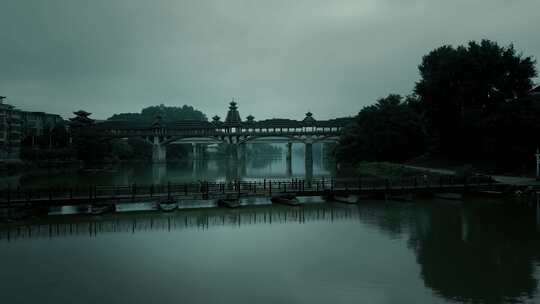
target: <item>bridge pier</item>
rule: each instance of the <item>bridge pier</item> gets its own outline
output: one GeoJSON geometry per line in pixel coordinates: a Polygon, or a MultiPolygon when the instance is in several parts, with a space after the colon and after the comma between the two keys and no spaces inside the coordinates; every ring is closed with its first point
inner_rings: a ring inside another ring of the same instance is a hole
{"type": "Polygon", "coordinates": [[[242,163],[246,161],[246,144],[244,143],[240,143],[242,144],[238,144],[238,146],[236,150],[237,154],[238,154],[237,157],[240,161],[242,163]]]}
{"type": "Polygon", "coordinates": [[[292,142],[288,142],[287,144],[286,159],[286,168],[287,174],[288,176],[292,176],[292,142]]]}
{"type": "Polygon", "coordinates": [[[155,163],[162,163],[166,162],[166,145],[160,143],[159,137],[155,136],[153,139],[152,150],[152,162],[155,163]]]}
{"type": "Polygon", "coordinates": [[[247,170],[246,161],[247,157],[246,156],[247,151],[246,150],[247,148],[246,143],[241,143],[237,145],[239,146],[238,147],[237,151],[239,155],[238,154],[239,166],[239,176],[243,176],[245,175],[247,170]]]}
{"type": "Polygon", "coordinates": [[[311,182],[313,175],[313,144],[310,142],[306,142],[305,145],[305,172],[306,180],[309,184],[311,182]]]}
{"type": "Polygon", "coordinates": [[[204,156],[204,146],[201,144],[196,143],[192,143],[192,156],[193,160],[198,160],[203,158],[204,156]]]}
{"type": "Polygon", "coordinates": [[[156,163],[152,165],[152,176],[153,184],[157,185],[162,184],[164,184],[166,181],[167,164],[165,163],[156,163]]]}

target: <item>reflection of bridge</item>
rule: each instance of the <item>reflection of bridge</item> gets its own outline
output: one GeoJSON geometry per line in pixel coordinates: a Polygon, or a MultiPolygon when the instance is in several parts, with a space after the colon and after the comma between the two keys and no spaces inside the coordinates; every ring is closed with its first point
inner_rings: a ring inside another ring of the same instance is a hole
{"type": "Polygon", "coordinates": [[[90,217],[82,222],[80,217],[66,218],[62,219],[61,223],[53,223],[48,222],[19,225],[6,225],[3,229],[0,225],[0,240],[9,241],[37,238],[45,238],[79,236],[94,236],[102,234],[115,233],[131,234],[136,232],[184,230],[195,229],[208,229],[212,227],[220,227],[224,226],[235,227],[246,225],[267,224],[276,224],[293,222],[300,223],[319,221],[349,220],[358,218],[358,206],[326,204],[311,204],[298,208],[283,206],[262,206],[231,210],[226,209],[186,210],[165,215],[157,213],[113,214],[106,216],[90,217]]]}
{"type": "Polygon", "coordinates": [[[271,119],[256,121],[252,115],[248,116],[246,121],[242,121],[234,100],[230,105],[225,122],[221,121],[219,116],[214,116],[212,122],[202,121],[184,121],[168,122],[162,121],[161,117],[157,117],[154,123],[150,124],[142,122],[122,121],[115,120],[100,122],[95,122],[87,117],[90,114],[83,111],[76,112],[76,117],[71,119],[74,132],[82,127],[87,130],[95,130],[102,138],[120,138],[139,137],[143,138],[153,145],[152,160],[157,163],[166,161],[166,146],[175,143],[188,143],[193,145],[194,159],[202,152],[204,145],[216,143],[229,145],[232,156],[236,159],[245,160],[245,147],[247,143],[264,142],[284,142],[288,143],[287,156],[288,165],[291,159],[291,148],[293,142],[305,144],[305,158],[307,173],[313,167],[312,144],[318,142],[329,142],[336,141],[341,134],[345,126],[351,122],[351,118],[341,118],[329,120],[316,120],[309,111],[303,120],[279,119],[271,119]]]}

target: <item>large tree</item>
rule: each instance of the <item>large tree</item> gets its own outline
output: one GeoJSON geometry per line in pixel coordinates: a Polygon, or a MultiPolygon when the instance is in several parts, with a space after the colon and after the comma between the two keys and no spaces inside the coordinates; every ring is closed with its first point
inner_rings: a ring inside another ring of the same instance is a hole
{"type": "Polygon", "coordinates": [[[405,100],[399,95],[392,95],[379,99],[376,104],[365,107],[359,112],[353,124],[347,128],[341,139],[336,151],[338,159],[355,162],[360,161],[402,161],[418,155],[424,151],[425,145],[425,138],[422,117],[412,108],[412,97],[405,100]]]}
{"type": "Polygon", "coordinates": [[[416,83],[415,92],[419,97],[419,107],[425,112],[428,124],[428,131],[435,140],[436,151],[452,157],[481,157],[484,151],[486,130],[481,126],[494,115],[500,115],[500,111],[508,102],[515,101],[527,94],[533,85],[532,78],[537,75],[534,67],[535,61],[530,57],[525,57],[521,54],[516,52],[513,46],[501,47],[495,42],[483,39],[480,43],[471,42],[466,46],[443,46],[432,51],[423,58],[419,68],[421,79],[416,83]]]}

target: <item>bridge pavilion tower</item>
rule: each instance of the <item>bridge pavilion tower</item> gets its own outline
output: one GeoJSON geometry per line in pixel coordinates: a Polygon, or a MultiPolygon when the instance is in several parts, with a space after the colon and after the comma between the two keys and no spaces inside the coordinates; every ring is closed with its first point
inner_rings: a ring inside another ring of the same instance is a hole
{"type": "MultiPolygon", "coordinates": [[[[236,133],[241,131],[242,120],[240,114],[238,110],[237,104],[233,99],[229,105],[229,109],[226,116],[224,124],[225,129],[227,133],[236,133]]],[[[231,145],[231,151],[233,159],[236,161],[239,159],[243,162],[245,162],[246,147],[245,143],[239,144],[238,141],[238,137],[230,136],[229,141],[231,145]]]]}
{"type": "MultiPolygon", "coordinates": [[[[306,139],[305,144],[305,169],[306,179],[310,184],[313,176],[313,143],[311,139],[306,139]]],[[[316,121],[313,117],[313,115],[309,110],[302,122],[303,124],[303,128],[306,129],[311,128],[315,125],[316,121]]]]}

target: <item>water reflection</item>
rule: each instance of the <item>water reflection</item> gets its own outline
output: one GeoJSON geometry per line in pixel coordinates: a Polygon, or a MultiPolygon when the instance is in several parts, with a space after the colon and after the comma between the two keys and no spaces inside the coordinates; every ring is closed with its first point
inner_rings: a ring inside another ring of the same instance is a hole
{"type": "MultiPolygon", "coordinates": [[[[540,263],[539,209],[534,207],[520,207],[476,201],[469,204],[448,204],[434,201],[414,203],[397,203],[374,201],[359,205],[327,204],[304,205],[300,208],[281,206],[269,206],[249,207],[235,210],[219,209],[180,211],[168,214],[156,213],[115,214],[98,217],[68,217],[48,218],[21,225],[0,225],[0,239],[2,244],[9,246],[21,243],[31,243],[38,239],[100,238],[110,235],[150,234],[149,239],[167,238],[166,234],[175,234],[179,231],[187,231],[197,239],[205,239],[205,235],[217,233],[231,242],[240,243],[236,238],[244,233],[230,228],[243,227],[244,231],[254,231],[254,240],[258,231],[267,231],[265,227],[274,227],[264,236],[274,240],[277,247],[292,232],[303,245],[321,239],[321,248],[310,253],[310,258],[320,257],[312,267],[321,267],[330,273],[322,264],[326,265],[325,252],[345,255],[356,254],[364,268],[359,268],[355,261],[349,259],[338,263],[354,265],[355,273],[342,269],[334,279],[344,276],[351,282],[356,282],[359,288],[374,276],[381,275],[394,287],[418,277],[422,279],[424,287],[434,292],[436,298],[426,298],[420,295],[406,298],[414,303],[453,302],[488,303],[531,302],[538,301],[538,279],[535,274],[540,263]],[[391,268],[379,262],[379,257],[394,254],[402,256],[391,268]],[[413,253],[408,261],[402,250],[413,253]],[[394,278],[395,272],[404,272],[400,278],[394,278]],[[412,262],[416,267],[407,266],[412,262]]],[[[284,258],[304,254],[301,247],[284,247],[284,258]]],[[[395,289],[385,289],[390,297],[400,297],[395,289]]],[[[179,244],[189,240],[177,235],[179,244]]],[[[258,252],[252,257],[257,260],[264,253],[258,252]]],[[[263,271],[271,273],[273,265],[263,271]]]]}
{"type": "Polygon", "coordinates": [[[420,273],[426,285],[440,296],[457,302],[500,303],[531,300],[538,295],[538,279],[535,274],[540,258],[540,234],[536,228],[538,209],[532,208],[511,207],[488,204],[484,206],[428,205],[411,204],[406,206],[392,205],[385,208],[375,207],[362,209],[359,219],[375,227],[392,238],[407,238],[408,246],[415,252],[420,268],[420,273]]]}
{"type": "Polygon", "coordinates": [[[256,180],[275,178],[310,178],[314,176],[332,176],[331,165],[332,161],[319,155],[320,148],[315,149],[317,154],[313,158],[313,167],[306,169],[303,149],[294,150],[290,161],[286,160],[286,155],[263,156],[253,155],[249,157],[218,157],[209,159],[203,158],[189,159],[184,161],[158,164],[146,163],[126,163],[113,166],[108,164],[103,170],[80,170],[74,169],[52,170],[45,170],[30,172],[26,172],[13,176],[5,176],[0,179],[0,186],[16,188],[18,186],[26,187],[83,186],[97,184],[103,185],[105,184],[126,185],[135,183],[140,184],[160,184],[168,182],[179,183],[201,180],[213,181],[256,180]]]}
{"type": "Polygon", "coordinates": [[[180,212],[163,214],[159,213],[115,214],[97,217],[71,217],[65,216],[56,220],[49,218],[42,221],[23,225],[7,225],[0,228],[0,240],[10,242],[34,238],[51,238],[81,235],[95,236],[108,233],[135,233],[145,231],[165,231],[189,229],[208,229],[223,226],[233,226],[275,224],[286,223],[303,223],[317,221],[351,220],[359,218],[359,210],[356,206],[346,205],[313,204],[298,208],[283,206],[268,206],[252,207],[232,210],[224,209],[192,210],[184,210],[180,212]]]}

